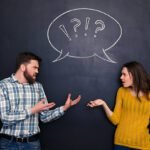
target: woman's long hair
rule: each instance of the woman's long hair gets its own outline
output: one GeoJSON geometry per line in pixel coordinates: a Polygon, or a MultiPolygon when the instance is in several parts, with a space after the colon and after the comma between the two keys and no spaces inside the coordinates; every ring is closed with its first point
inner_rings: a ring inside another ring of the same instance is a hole
{"type": "Polygon", "coordinates": [[[131,74],[133,78],[133,87],[136,93],[139,100],[140,100],[139,93],[141,90],[149,101],[150,99],[150,77],[149,75],[144,68],[143,65],[135,61],[133,61],[128,63],[127,63],[123,65],[124,68],[125,66],[130,74],[131,72],[131,74]]]}

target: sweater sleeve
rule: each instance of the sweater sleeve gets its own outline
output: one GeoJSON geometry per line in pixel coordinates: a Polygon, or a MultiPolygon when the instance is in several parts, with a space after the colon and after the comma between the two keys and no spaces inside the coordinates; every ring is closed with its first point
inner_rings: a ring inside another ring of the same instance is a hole
{"type": "Polygon", "coordinates": [[[114,110],[111,116],[108,116],[108,119],[115,125],[116,125],[120,122],[120,118],[122,110],[122,104],[123,92],[123,88],[121,87],[120,89],[119,87],[116,98],[116,102],[114,110]]]}

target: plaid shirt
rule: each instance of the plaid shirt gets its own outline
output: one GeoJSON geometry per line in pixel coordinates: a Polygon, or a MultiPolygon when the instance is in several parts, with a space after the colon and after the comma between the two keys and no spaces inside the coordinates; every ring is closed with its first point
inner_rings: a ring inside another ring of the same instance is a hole
{"type": "Polygon", "coordinates": [[[56,108],[52,110],[44,111],[38,114],[32,114],[31,112],[31,108],[43,98],[47,100],[42,86],[40,83],[36,82],[32,84],[28,84],[28,83],[24,84],[20,84],[17,80],[13,74],[12,76],[1,81],[0,82],[0,117],[3,124],[3,125],[0,132],[6,134],[18,137],[27,137],[36,134],[40,132],[39,125],[39,117],[42,122],[48,122],[56,119],[62,116],[64,113],[61,107],[56,108]]]}

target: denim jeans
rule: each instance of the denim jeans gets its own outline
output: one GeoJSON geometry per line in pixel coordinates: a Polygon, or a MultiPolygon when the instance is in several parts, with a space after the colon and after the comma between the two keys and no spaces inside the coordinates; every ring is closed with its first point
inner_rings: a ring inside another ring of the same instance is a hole
{"type": "Polygon", "coordinates": [[[115,145],[113,150],[137,150],[135,149],[126,147],[118,145],[115,145]]]}
{"type": "Polygon", "coordinates": [[[3,138],[0,138],[0,150],[41,150],[40,143],[40,141],[39,140],[32,142],[26,142],[22,143],[24,142],[20,143],[22,142],[17,142],[3,138]]]}

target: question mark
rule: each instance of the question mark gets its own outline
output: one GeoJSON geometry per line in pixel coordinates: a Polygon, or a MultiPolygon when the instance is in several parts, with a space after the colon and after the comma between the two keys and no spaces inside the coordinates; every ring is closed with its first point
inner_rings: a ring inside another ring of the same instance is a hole
{"type": "MultiPolygon", "coordinates": [[[[72,18],[70,22],[72,22],[70,23],[77,22],[73,27],[74,28],[74,32],[77,32],[77,28],[81,25],[81,21],[79,19],[75,18],[73,18],[73,20],[72,18]]],[[[76,39],[78,36],[76,33],[75,35],[76,39]]]]}
{"type": "Polygon", "coordinates": [[[96,25],[100,24],[101,26],[96,28],[95,31],[94,39],[95,37],[96,39],[96,34],[100,31],[104,30],[105,26],[104,22],[101,20],[96,20],[95,23],[96,25]]]}

